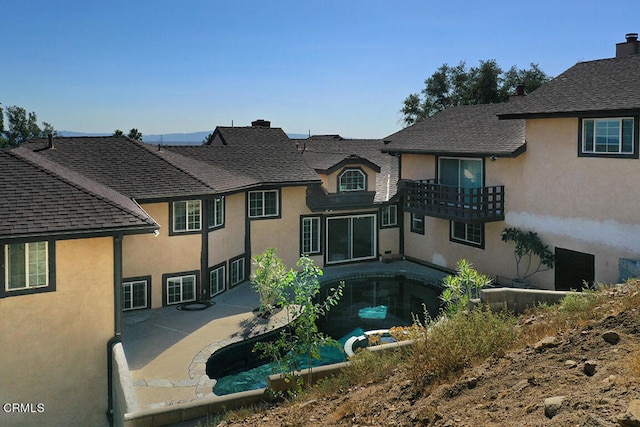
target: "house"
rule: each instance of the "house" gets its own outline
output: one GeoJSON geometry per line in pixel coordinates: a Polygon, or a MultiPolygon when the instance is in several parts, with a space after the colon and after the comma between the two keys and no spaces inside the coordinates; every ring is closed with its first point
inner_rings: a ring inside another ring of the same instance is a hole
{"type": "Polygon", "coordinates": [[[3,405],[0,420],[1,425],[106,425],[109,408],[108,345],[121,334],[121,319],[122,240],[131,236],[149,234],[158,229],[158,225],[139,205],[110,188],[71,171],[27,149],[20,148],[13,150],[0,150],[0,213],[0,314],[0,346],[2,350],[2,363],[0,367],[0,399],[3,405]]]}
{"type": "Polygon", "coordinates": [[[616,58],[580,62],[534,92],[501,105],[460,106],[446,110],[386,138],[387,147],[383,150],[400,155],[401,191],[407,227],[403,230],[401,251],[408,257],[451,269],[460,258],[467,258],[480,270],[497,278],[499,283],[506,284],[516,275],[512,246],[501,241],[501,230],[511,226],[536,232],[555,254],[555,268],[532,276],[530,286],[557,290],[578,289],[585,283],[614,283],[625,277],[624,269],[637,276],[640,263],[640,190],[633,184],[639,176],[638,126],[640,110],[640,61],[637,34],[629,34],[626,42],[617,44],[616,58]]]}
{"type": "Polygon", "coordinates": [[[250,278],[252,256],[273,246],[286,264],[293,267],[301,254],[309,255],[321,266],[348,262],[377,259],[384,254],[399,254],[399,235],[397,207],[391,202],[395,194],[397,170],[397,158],[380,152],[383,141],[332,141],[335,152],[330,158],[331,165],[320,164],[313,156],[325,141],[310,139],[303,142],[291,140],[282,129],[271,127],[268,121],[258,120],[245,127],[218,127],[204,146],[153,146],[121,136],[57,138],[51,141],[36,140],[26,144],[24,151],[71,169],[75,172],[114,190],[140,206],[160,227],[155,235],[125,236],[123,240],[123,310],[144,309],[206,300],[250,278]]]}

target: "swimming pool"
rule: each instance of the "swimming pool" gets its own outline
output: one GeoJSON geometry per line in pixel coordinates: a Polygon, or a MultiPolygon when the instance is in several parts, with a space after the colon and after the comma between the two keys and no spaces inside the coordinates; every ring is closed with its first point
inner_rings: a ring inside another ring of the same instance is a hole
{"type": "MultiPolygon", "coordinates": [[[[343,345],[350,338],[360,336],[367,330],[387,329],[393,326],[407,326],[413,323],[412,313],[422,319],[425,308],[431,317],[435,317],[440,309],[440,287],[432,282],[419,280],[399,275],[393,276],[373,276],[349,278],[344,280],[345,284],[342,297],[337,306],[333,307],[324,318],[317,321],[318,330],[337,340],[343,345]]],[[[274,367],[260,358],[252,350],[256,342],[273,339],[280,331],[274,331],[263,336],[224,347],[212,354],[207,363],[207,375],[218,380],[212,392],[217,395],[222,395],[267,387],[266,378],[275,372],[274,367]]],[[[322,350],[322,359],[314,361],[313,365],[317,366],[337,363],[346,360],[345,352],[335,347],[327,347],[322,350]]],[[[321,300],[339,284],[340,280],[323,283],[320,295],[321,300]]]]}

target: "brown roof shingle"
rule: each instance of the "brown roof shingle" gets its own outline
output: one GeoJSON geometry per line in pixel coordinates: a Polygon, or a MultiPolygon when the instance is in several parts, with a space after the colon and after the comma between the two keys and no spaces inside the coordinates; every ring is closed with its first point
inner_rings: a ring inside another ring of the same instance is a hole
{"type": "Polygon", "coordinates": [[[148,233],[158,228],[157,223],[142,209],[136,203],[104,186],[80,176],[25,149],[0,150],[0,168],[3,172],[0,176],[0,213],[0,238],[67,236],[125,233],[148,233]]]}
{"type": "Polygon", "coordinates": [[[449,108],[393,134],[385,138],[386,146],[382,151],[433,154],[501,156],[510,157],[520,154],[525,149],[525,120],[502,121],[496,116],[508,107],[509,103],[504,104],[488,104],[457,106],[449,108]]]}
{"type": "Polygon", "coordinates": [[[519,102],[511,104],[500,114],[500,118],[550,117],[557,116],[576,116],[585,113],[591,113],[610,111],[640,111],[640,55],[630,55],[617,58],[612,58],[578,63],[527,96],[519,102]]]}

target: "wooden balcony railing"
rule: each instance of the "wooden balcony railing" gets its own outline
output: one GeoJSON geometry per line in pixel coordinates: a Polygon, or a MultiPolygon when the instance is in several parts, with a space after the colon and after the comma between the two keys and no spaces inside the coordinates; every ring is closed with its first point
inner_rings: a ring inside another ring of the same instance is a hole
{"type": "Polygon", "coordinates": [[[402,180],[399,184],[401,193],[404,197],[404,209],[409,212],[465,223],[480,223],[504,220],[504,186],[497,186],[473,188],[465,188],[439,184],[434,180],[424,180],[416,181],[402,180]]]}

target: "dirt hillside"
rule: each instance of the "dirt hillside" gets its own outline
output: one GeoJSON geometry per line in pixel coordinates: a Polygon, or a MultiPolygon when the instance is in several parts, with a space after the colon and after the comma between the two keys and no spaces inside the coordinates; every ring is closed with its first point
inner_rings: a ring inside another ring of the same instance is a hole
{"type": "MultiPolygon", "coordinates": [[[[626,306],[618,302],[637,295],[639,287],[626,285],[608,289],[608,302],[595,308],[597,319],[536,341],[525,347],[500,354],[469,369],[453,382],[425,391],[418,390],[400,368],[384,381],[350,389],[324,398],[310,398],[282,404],[237,420],[226,420],[221,426],[420,426],[583,426],[588,427],[635,426],[632,416],[623,417],[632,401],[640,398],[640,379],[636,377],[630,363],[640,364],[640,308],[626,306]]],[[[543,315],[528,315],[519,320],[524,331],[531,330],[547,321],[543,315]]]]}

